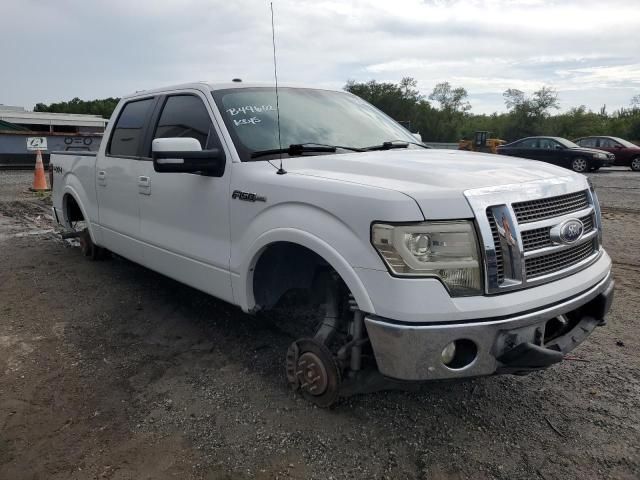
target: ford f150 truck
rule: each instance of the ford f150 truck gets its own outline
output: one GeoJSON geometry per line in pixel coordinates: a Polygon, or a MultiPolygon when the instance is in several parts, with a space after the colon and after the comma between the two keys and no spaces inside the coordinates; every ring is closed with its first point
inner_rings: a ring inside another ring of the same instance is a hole
{"type": "Polygon", "coordinates": [[[289,297],[307,299],[313,321],[308,334],[292,343],[284,358],[287,383],[318,405],[329,406],[342,396],[376,385],[508,373],[523,374],[558,363],[604,321],[613,299],[611,260],[602,247],[602,224],[597,195],[585,176],[546,163],[467,152],[428,149],[400,125],[364,101],[350,93],[308,88],[280,88],[244,83],[213,84],[199,83],[136,93],[119,101],[97,154],[65,152],[52,155],[53,217],[79,237],[85,255],[99,259],[107,250],[254,313],[273,308],[289,297]]]}

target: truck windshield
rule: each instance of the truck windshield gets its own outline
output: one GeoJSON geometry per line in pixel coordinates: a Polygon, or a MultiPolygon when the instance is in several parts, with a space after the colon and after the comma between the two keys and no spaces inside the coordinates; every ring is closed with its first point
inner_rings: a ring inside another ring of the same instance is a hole
{"type": "MultiPolygon", "coordinates": [[[[251,156],[255,153],[278,149],[282,146],[316,144],[338,146],[338,152],[341,146],[357,149],[369,147],[391,141],[407,142],[409,148],[416,139],[402,126],[360,98],[345,92],[297,88],[279,88],[279,100],[281,135],[281,143],[278,138],[275,88],[267,87],[214,90],[212,94],[227,126],[242,161],[261,160],[273,158],[279,154],[251,156]]],[[[319,155],[327,152],[309,151],[304,155],[319,155]]]]}

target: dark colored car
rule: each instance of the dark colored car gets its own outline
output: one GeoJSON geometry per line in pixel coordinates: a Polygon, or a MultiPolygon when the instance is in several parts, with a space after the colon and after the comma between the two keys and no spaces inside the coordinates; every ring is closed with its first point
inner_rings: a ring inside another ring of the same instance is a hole
{"type": "Polygon", "coordinates": [[[630,166],[633,171],[640,171],[640,146],[634,144],[626,140],[617,137],[605,136],[590,136],[577,139],[575,143],[582,147],[595,148],[615,154],[615,165],[620,166],[630,166]]]}
{"type": "Polygon", "coordinates": [[[505,145],[498,147],[498,154],[507,155],[543,161],[574,170],[581,173],[596,171],[601,167],[611,166],[616,158],[613,154],[600,150],[589,148],[583,148],[568,140],[560,137],[528,137],[505,145]]]}

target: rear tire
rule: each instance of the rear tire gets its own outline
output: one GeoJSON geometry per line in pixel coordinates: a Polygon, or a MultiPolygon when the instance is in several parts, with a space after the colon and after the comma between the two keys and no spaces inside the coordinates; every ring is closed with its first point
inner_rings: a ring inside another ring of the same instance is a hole
{"type": "Polygon", "coordinates": [[[78,239],[80,244],[81,252],[85,257],[92,257],[93,252],[94,248],[94,245],[89,234],[88,229],[84,228],[80,233],[78,239]]]}
{"type": "Polygon", "coordinates": [[[588,160],[583,157],[577,157],[572,160],[571,165],[571,169],[576,172],[581,173],[586,173],[589,169],[589,164],[588,160]]]}
{"type": "Polygon", "coordinates": [[[640,156],[633,158],[630,165],[632,170],[635,171],[640,171],[640,156]]]}
{"type": "Polygon", "coordinates": [[[107,258],[109,254],[108,250],[105,249],[94,244],[92,240],[89,232],[87,228],[84,228],[80,233],[78,238],[83,256],[90,258],[93,261],[101,260],[107,258]]]}

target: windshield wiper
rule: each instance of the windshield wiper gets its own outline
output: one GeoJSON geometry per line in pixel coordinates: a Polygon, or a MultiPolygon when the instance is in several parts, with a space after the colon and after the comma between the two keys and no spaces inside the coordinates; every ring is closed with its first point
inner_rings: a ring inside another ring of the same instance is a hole
{"type": "Polygon", "coordinates": [[[364,151],[363,149],[352,147],[323,144],[309,143],[305,143],[303,144],[292,144],[287,147],[288,148],[263,150],[252,152],[250,156],[254,158],[271,155],[277,155],[282,153],[287,154],[290,156],[297,156],[307,152],[328,152],[330,153],[335,152],[339,149],[344,149],[354,151],[364,151]]]}
{"type": "Polygon", "coordinates": [[[408,148],[409,144],[419,146],[426,149],[430,149],[431,147],[420,143],[402,140],[392,140],[390,141],[386,141],[381,144],[363,148],[362,151],[388,150],[392,149],[401,148],[408,148]]]}

